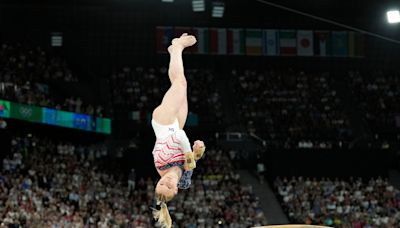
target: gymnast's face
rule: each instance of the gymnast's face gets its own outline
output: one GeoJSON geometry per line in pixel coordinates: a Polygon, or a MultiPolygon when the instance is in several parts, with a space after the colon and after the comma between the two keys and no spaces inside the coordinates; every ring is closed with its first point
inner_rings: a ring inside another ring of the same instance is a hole
{"type": "Polygon", "coordinates": [[[161,177],[161,178],[158,182],[156,188],[156,193],[159,194],[166,196],[168,198],[172,198],[177,194],[178,190],[177,186],[178,180],[172,175],[168,175],[168,173],[161,177]]]}

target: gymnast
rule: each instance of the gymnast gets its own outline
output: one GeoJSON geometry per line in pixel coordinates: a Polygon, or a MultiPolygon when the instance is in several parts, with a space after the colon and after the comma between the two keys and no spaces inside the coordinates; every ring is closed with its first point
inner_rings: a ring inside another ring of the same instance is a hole
{"type": "Polygon", "coordinates": [[[187,88],[187,82],[184,73],[184,69],[182,55],[184,49],[193,45],[197,42],[195,36],[185,33],[178,37],[173,39],[168,49],[170,57],[168,73],[171,85],[165,94],[160,105],[153,110],[151,124],[156,136],[156,140],[153,152],[154,164],[161,178],[156,185],[155,192],[156,199],[160,209],[153,209],[153,215],[159,225],[164,228],[168,228],[172,227],[172,220],[167,207],[167,202],[173,199],[178,192],[178,189],[188,189],[191,183],[191,177],[197,161],[203,156],[205,149],[204,141],[196,140],[191,148],[190,142],[184,130],[183,130],[188,113],[187,88]]]}

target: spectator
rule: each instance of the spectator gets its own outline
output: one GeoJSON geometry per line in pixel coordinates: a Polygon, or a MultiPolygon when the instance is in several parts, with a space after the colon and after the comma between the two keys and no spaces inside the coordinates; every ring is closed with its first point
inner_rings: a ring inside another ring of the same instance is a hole
{"type": "Polygon", "coordinates": [[[136,173],[134,168],[132,168],[130,174],[129,172],[128,183],[128,190],[130,193],[135,190],[136,177],[136,173]]]}

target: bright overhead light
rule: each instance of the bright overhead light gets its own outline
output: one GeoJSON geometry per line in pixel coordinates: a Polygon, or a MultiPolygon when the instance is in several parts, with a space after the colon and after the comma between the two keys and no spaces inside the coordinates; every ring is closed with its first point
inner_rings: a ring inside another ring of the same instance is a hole
{"type": "Polygon", "coordinates": [[[194,12],[200,12],[205,11],[205,4],[204,0],[192,0],[192,8],[194,12]]]}
{"type": "Polygon", "coordinates": [[[387,11],[387,19],[389,23],[400,23],[400,11],[398,10],[389,10],[391,11],[387,11]]]}
{"type": "Polygon", "coordinates": [[[174,0],[160,0],[163,2],[174,2],[174,0]]]}
{"type": "Polygon", "coordinates": [[[63,45],[63,37],[62,33],[56,32],[52,33],[51,34],[51,46],[54,47],[62,47],[63,45]]]}
{"type": "Polygon", "coordinates": [[[224,2],[217,1],[213,1],[215,2],[212,2],[212,17],[221,18],[222,18],[224,14],[225,6],[224,2]]]}

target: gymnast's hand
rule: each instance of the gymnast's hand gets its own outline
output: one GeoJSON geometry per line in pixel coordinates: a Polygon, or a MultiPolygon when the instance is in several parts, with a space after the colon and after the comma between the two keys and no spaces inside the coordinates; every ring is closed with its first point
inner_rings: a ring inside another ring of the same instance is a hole
{"type": "Polygon", "coordinates": [[[205,150],[205,146],[204,142],[200,140],[196,140],[193,145],[193,150],[194,156],[196,161],[200,159],[203,155],[205,150]]]}

